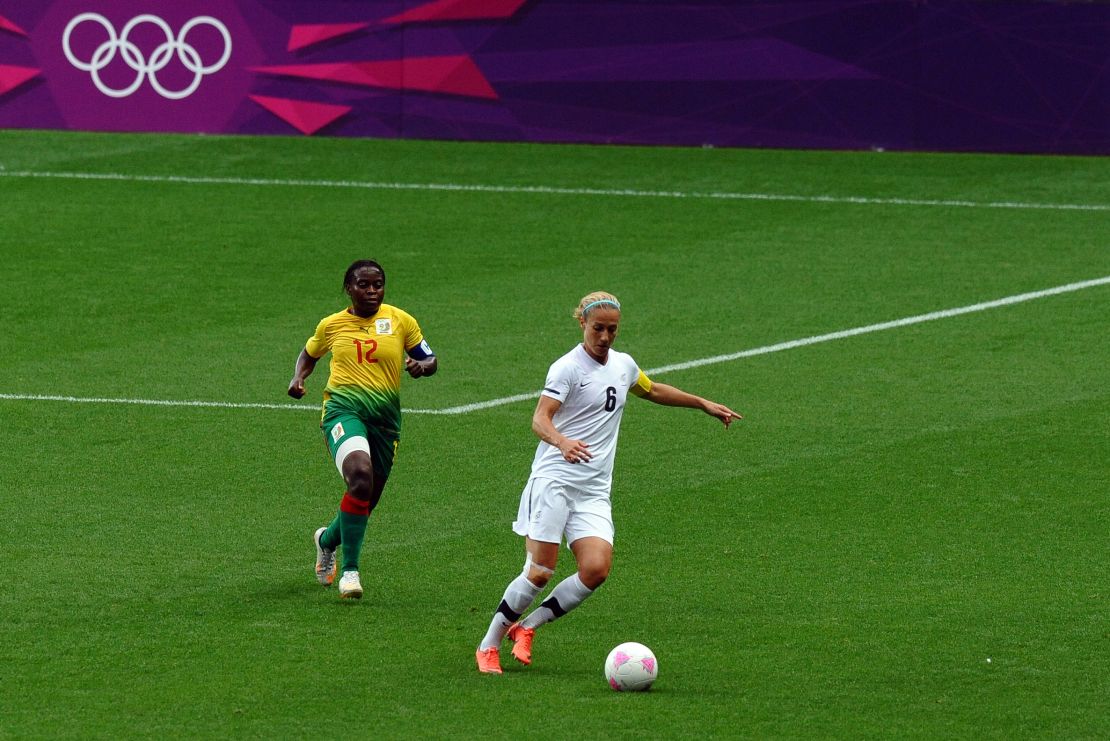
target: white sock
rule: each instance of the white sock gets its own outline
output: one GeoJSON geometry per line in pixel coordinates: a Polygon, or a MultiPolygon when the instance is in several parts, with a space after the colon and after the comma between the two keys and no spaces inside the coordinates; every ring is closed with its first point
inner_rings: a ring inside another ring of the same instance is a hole
{"type": "Polygon", "coordinates": [[[479,646],[480,651],[493,647],[499,647],[508,629],[530,605],[542,588],[532,584],[523,573],[513,580],[506,589],[501,602],[497,610],[494,614],[486,634],[479,646]]]}
{"type": "Polygon", "coordinates": [[[534,628],[560,617],[579,605],[595,591],[587,588],[576,573],[562,581],[554,588],[546,600],[521,623],[523,627],[534,628]]]}

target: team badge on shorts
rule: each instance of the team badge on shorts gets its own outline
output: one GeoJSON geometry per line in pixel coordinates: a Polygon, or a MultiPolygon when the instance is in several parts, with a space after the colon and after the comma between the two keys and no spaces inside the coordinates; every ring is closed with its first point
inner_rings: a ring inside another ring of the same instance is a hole
{"type": "Polygon", "coordinates": [[[390,318],[381,318],[376,320],[375,325],[376,333],[380,335],[392,335],[392,326],[390,318]]]}
{"type": "Polygon", "coordinates": [[[331,435],[334,442],[338,442],[344,435],[344,431],[342,423],[338,423],[331,429],[331,435]]]}

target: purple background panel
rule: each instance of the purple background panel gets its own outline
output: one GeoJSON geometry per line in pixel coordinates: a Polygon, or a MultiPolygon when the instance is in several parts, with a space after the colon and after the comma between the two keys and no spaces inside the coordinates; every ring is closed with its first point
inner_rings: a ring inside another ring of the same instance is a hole
{"type": "Polygon", "coordinates": [[[1110,3],[856,0],[725,2],[562,0],[467,0],[465,20],[435,17],[442,3],[406,0],[54,0],[32,3],[0,0],[0,15],[27,33],[0,29],[0,66],[36,68],[41,73],[0,96],[0,127],[425,138],[642,144],[1081,153],[1110,154],[1110,3]],[[72,62],[63,51],[62,36],[74,18],[89,11],[103,16],[117,35],[131,20],[148,13],[163,20],[171,38],[154,22],[137,23],[124,44],[96,76],[105,88],[134,91],[114,97],[103,92],[86,69],[110,35],[100,24],[88,20],[71,31],[72,62]],[[403,70],[386,84],[275,74],[273,70],[328,63],[403,70]],[[185,49],[175,56],[176,35],[191,19],[216,18],[233,41],[228,63],[197,78],[184,62],[214,63],[225,49],[220,31],[202,23],[188,32],[185,49]],[[338,25],[335,36],[288,50],[294,27],[338,25]],[[429,86],[426,72],[449,70],[449,58],[465,59],[471,85],[445,79],[429,86]],[[317,129],[281,112],[312,110],[347,110],[317,129]],[[180,99],[168,99],[157,90],[182,91],[195,82],[195,90],[180,99]],[[386,19],[414,11],[413,19],[397,25],[386,19]],[[492,88],[492,98],[466,92],[492,88]],[[137,73],[136,62],[159,68],[137,73]]]}

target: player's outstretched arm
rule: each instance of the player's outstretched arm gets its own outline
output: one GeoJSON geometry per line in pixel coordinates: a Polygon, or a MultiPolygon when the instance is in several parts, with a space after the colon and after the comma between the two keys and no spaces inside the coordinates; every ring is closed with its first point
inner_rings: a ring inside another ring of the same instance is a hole
{"type": "Polygon", "coordinates": [[[719,403],[711,401],[666,384],[658,383],[653,383],[650,391],[642,397],[657,404],[700,409],[711,416],[718,418],[728,428],[733,421],[742,419],[742,415],[719,403]]]}
{"type": "Polygon", "coordinates": [[[289,384],[288,395],[294,398],[299,399],[305,395],[305,379],[313,372],[318,360],[309,354],[306,349],[303,349],[297,359],[295,366],[294,374],[289,384]]]}

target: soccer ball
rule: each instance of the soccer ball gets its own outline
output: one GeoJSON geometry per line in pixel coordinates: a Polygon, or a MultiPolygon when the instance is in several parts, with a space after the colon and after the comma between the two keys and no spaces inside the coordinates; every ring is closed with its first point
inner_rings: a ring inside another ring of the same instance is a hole
{"type": "Polygon", "coordinates": [[[605,662],[604,671],[606,679],[614,691],[644,691],[650,689],[658,674],[658,662],[653,652],[645,645],[635,642],[626,642],[615,647],[609,654],[605,662]]]}

